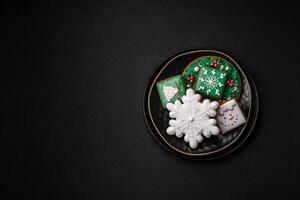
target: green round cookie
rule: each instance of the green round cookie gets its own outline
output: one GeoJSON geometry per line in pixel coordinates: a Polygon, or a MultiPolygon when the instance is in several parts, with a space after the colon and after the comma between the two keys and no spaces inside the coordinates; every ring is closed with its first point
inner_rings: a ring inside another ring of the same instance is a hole
{"type": "Polygon", "coordinates": [[[215,56],[204,56],[195,60],[188,64],[184,71],[183,70],[182,76],[187,87],[188,88],[192,88],[198,74],[202,66],[207,66],[228,72],[228,76],[225,88],[224,87],[224,92],[222,96],[222,100],[228,100],[239,97],[241,90],[241,80],[238,72],[232,64],[225,60],[219,57],[215,56]]]}

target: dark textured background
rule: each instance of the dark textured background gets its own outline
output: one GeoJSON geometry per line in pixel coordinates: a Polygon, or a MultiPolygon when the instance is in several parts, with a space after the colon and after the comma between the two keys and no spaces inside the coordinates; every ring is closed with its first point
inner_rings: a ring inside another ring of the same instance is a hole
{"type": "Polygon", "coordinates": [[[106,2],[96,1],[92,2],[40,3],[29,2],[2,7],[1,18],[1,62],[2,102],[0,111],[3,117],[0,136],[0,199],[23,199],[28,196],[32,199],[185,199],[199,198],[208,200],[213,199],[299,199],[300,159],[299,103],[300,43],[299,34],[300,11],[299,6],[290,4],[249,4],[219,3],[211,1],[178,2],[148,1],[111,1],[106,2]],[[211,162],[193,162],[180,159],[163,150],[147,132],[143,119],[142,102],[145,84],[151,72],[163,58],[176,51],[189,47],[213,47],[224,50],[237,58],[251,72],[259,89],[261,106],[260,119],[253,134],[243,147],[227,158],[211,162]]]}

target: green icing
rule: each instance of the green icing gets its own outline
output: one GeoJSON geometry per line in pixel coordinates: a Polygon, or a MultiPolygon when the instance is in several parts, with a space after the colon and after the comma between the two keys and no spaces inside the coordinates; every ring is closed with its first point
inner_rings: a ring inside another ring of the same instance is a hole
{"type": "Polygon", "coordinates": [[[177,100],[181,100],[181,98],[184,94],[185,96],[186,89],[182,78],[180,75],[176,75],[178,76],[171,77],[167,79],[161,81],[157,83],[157,88],[161,102],[164,108],[165,108],[167,103],[171,102],[173,103],[177,100]]]}
{"type": "Polygon", "coordinates": [[[228,76],[228,80],[233,80],[234,82],[232,86],[227,85],[225,88],[224,93],[222,98],[225,100],[229,100],[234,98],[238,96],[240,94],[241,88],[240,78],[239,74],[235,68],[232,68],[232,69],[228,76]]]}
{"type": "Polygon", "coordinates": [[[191,76],[195,77],[195,81],[196,80],[199,73],[200,73],[201,69],[201,67],[205,66],[208,67],[212,67],[210,65],[213,61],[217,61],[217,66],[213,67],[211,68],[213,68],[227,72],[228,74],[227,80],[233,80],[233,83],[230,87],[230,85],[226,83],[222,97],[223,100],[228,100],[232,99],[236,97],[240,94],[241,88],[241,83],[239,74],[237,70],[233,67],[231,63],[219,57],[209,56],[205,56],[207,57],[201,57],[189,64],[182,74],[184,81],[188,88],[190,88],[194,87],[195,82],[190,83],[189,78],[191,76]],[[196,67],[200,68],[199,72],[198,70],[195,71],[195,67],[196,67]]]}
{"type": "Polygon", "coordinates": [[[202,66],[201,69],[194,86],[194,89],[200,93],[201,93],[213,98],[218,99],[222,96],[224,88],[225,88],[225,83],[227,79],[227,72],[215,69],[215,68],[210,67],[206,66],[202,66]]]}

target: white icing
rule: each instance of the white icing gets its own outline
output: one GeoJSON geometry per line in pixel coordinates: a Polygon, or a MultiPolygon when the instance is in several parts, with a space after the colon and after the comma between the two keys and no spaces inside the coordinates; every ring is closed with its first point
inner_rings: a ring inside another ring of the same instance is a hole
{"type": "Polygon", "coordinates": [[[218,126],[223,134],[224,134],[242,125],[246,122],[246,120],[242,112],[235,99],[233,99],[229,101],[220,106],[217,113],[217,122],[218,126]]]}
{"type": "Polygon", "coordinates": [[[194,93],[193,89],[188,89],[185,96],[182,97],[183,104],[177,99],[174,104],[172,103],[167,103],[166,108],[170,111],[168,115],[172,118],[169,122],[169,126],[170,125],[166,131],[168,135],[175,135],[179,138],[184,135],[185,142],[189,142],[190,147],[194,149],[197,148],[198,144],[203,141],[203,136],[208,138],[212,135],[218,135],[220,130],[216,125],[216,120],[212,118],[216,116],[216,110],[219,105],[217,101],[210,102],[210,100],[206,99],[201,103],[201,95],[194,93]]]}
{"type": "Polygon", "coordinates": [[[167,101],[170,101],[176,94],[177,92],[178,94],[178,88],[175,88],[171,86],[165,86],[164,84],[163,89],[163,93],[167,101]]]}
{"type": "Polygon", "coordinates": [[[223,115],[224,113],[225,112],[229,110],[233,110],[235,108],[233,107],[237,105],[237,104],[235,100],[234,99],[225,103],[219,107],[218,112],[219,115],[223,115]]]}

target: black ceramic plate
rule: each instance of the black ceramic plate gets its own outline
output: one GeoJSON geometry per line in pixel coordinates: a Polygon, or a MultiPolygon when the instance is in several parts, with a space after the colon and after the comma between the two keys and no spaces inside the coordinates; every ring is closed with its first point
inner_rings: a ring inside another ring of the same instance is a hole
{"type": "Polygon", "coordinates": [[[170,56],[160,63],[153,72],[147,84],[144,99],[144,112],[146,123],[151,133],[157,140],[160,144],[173,153],[182,157],[190,159],[204,160],[217,158],[225,155],[233,151],[245,141],[251,132],[255,124],[258,112],[258,95],[253,80],[245,69],[236,62],[233,58],[222,52],[214,50],[205,50],[196,49],[192,50],[187,50],[176,53],[170,56]],[[247,120],[246,124],[243,125],[225,134],[221,134],[204,139],[198,146],[196,149],[191,149],[187,143],[183,139],[168,135],[166,131],[169,125],[169,121],[168,110],[162,108],[156,86],[157,82],[171,76],[174,76],[182,73],[186,66],[192,61],[202,56],[218,56],[230,62],[239,72],[242,82],[242,92],[237,102],[238,102],[247,120]]]}

